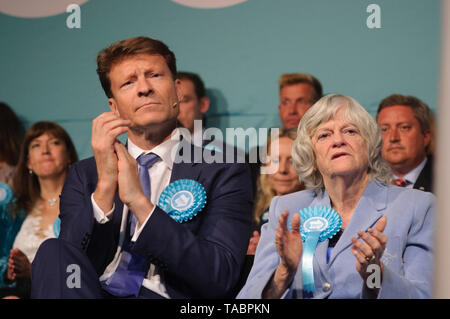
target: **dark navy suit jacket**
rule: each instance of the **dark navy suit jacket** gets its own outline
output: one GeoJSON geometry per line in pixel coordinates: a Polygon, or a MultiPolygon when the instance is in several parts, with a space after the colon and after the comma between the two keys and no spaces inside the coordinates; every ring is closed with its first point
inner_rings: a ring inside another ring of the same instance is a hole
{"type": "Polygon", "coordinates": [[[433,192],[433,163],[434,161],[433,156],[427,156],[427,161],[425,165],[417,179],[413,187],[415,189],[417,189],[428,192],[433,192]]]}
{"type": "MultiPolygon", "coordinates": [[[[179,224],[157,206],[133,247],[134,252],[144,257],[162,269],[165,286],[171,298],[228,298],[233,296],[233,289],[237,282],[247,249],[250,229],[252,204],[252,193],[250,172],[247,164],[205,163],[189,163],[174,163],[170,182],[180,179],[191,179],[199,182],[205,188],[207,199],[206,206],[191,221],[179,224]]],[[[112,260],[117,249],[123,208],[123,204],[116,193],[115,198],[115,208],[111,220],[103,225],[94,219],[91,197],[97,183],[96,160],[92,157],[74,164],[69,171],[61,196],[61,232],[59,237],[85,250],[99,277],[112,260]]]]}

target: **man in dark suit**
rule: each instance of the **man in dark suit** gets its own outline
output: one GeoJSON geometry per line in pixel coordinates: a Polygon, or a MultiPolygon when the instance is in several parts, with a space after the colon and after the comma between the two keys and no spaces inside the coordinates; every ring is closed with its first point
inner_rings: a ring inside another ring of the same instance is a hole
{"type": "MultiPolygon", "coordinates": [[[[203,135],[204,122],[202,124],[204,115],[208,110],[210,106],[210,98],[206,94],[204,83],[198,74],[189,72],[178,72],[177,78],[180,82],[180,87],[182,94],[182,99],[179,101],[180,105],[180,111],[178,117],[178,121],[187,129],[193,137],[194,144],[196,141],[195,134],[203,135]],[[194,121],[198,121],[196,126],[194,121]]],[[[196,145],[200,147],[204,145],[196,145]]]]}
{"type": "Polygon", "coordinates": [[[40,248],[33,264],[32,281],[32,298],[115,298],[223,298],[232,297],[246,252],[250,225],[252,201],[249,170],[245,164],[207,163],[198,160],[198,154],[205,155],[203,149],[187,143],[176,126],[181,96],[174,55],[163,42],[139,36],[118,42],[100,52],[97,58],[99,78],[109,100],[110,112],[103,113],[93,121],[92,138],[93,157],[71,166],[61,197],[61,231],[59,239],[46,241],[40,248]],[[117,141],[117,137],[128,131],[128,141],[126,147],[117,141]]]}
{"type": "Polygon", "coordinates": [[[379,106],[377,114],[377,120],[382,132],[383,141],[382,156],[388,163],[392,170],[394,177],[393,182],[399,186],[418,189],[429,192],[433,192],[433,135],[434,121],[432,112],[426,104],[416,97],[397,94],[393,94],[382,100],[379,106]]]}

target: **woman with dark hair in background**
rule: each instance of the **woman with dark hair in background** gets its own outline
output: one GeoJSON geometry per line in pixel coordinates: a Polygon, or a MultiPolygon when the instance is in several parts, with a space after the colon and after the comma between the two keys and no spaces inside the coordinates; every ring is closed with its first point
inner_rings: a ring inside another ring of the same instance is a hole
{"type": "MultiPolygon", "coordinates": [[[[11,204],[13,200],[12,182],[17,163],[19,159],[20,149],[24,136],[24,129],[18,117],[7,104],[0,102],[0,274],[4,273],[8,266],[8,258],[10,249],[23,221],[24,216],[20,214],[13,214],[11,209],[11,204]]],[[[0,276],[0,295],[6,294],[13,287],[4,283],[3,276],[0,276]]]]}
{"type": "Polygon", "coordinates": [[[57,237],[59,233],[58,223],[59,207],[59,196],[63,187],[69,166],[78,160],[74,145],[66,131],[56,123],[50,122],[37,122],[30,127],[26,134],[14,180],[14,192],[16,197],[15,210],[26,212],[26,218],[20,230],[15,239],[9,258],[9,266],[5,274],[2,274],[6,283],[17,281],[21,289],[19,293],[20,297],[28,297],[31,271],[31,264],[40,245],[45,239],[57,237]]]}
{"type": "Polygon", "coordinates": [[[14,173],[15,167],[17,164],[19,157],[21,144],[24,137],[24,129],[18,117],[8,105],[0,101],[0,182],[11,184],[14,173]]]}

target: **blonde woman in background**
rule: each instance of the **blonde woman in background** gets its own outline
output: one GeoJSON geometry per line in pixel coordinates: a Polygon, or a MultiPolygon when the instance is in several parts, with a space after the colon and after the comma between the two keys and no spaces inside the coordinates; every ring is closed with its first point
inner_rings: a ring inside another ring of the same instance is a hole
{"type": "Polygon", "coordinates": [[[268,161],[264,166],[269,168],[269,171],[276,171],[271,174],[261,174],[258,179],[257,184],[257,193],[253,215],[254,231],[249,243],[247,254],[254,255],[260,236],[259,232],[262,225],[268,221],[268,212],[272,198],[276,196],[284,195],[298,191],[303,190],[304,187],[299,178],[292,165],[291,147],[297,135],[296,129],[280,129],[278,137],[278,150],[274,147],[273,151],[270,138],[267,143],[268,161]]]}

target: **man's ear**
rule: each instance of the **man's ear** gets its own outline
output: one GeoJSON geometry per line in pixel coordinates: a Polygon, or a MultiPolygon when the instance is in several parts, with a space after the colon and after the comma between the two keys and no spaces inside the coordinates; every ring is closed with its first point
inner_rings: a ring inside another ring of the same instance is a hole
{"type": "Polygon", "coordinates": [[[120,117],[120,114],[118,110],[117,104],[114,98],[109,98],[108,100],[109,106],[111,110],[111,112],[112,112],[119,117],[120,117]]]}
{"type": "Polygon", "coordinates": [[[181,81],[180,79],[176,79],[175,82],[176,90],[178,101],[178,102],[182,100],[183,98],[183,94],[181,86],[181,81]]]}
{"type": "Polygon", "coordinates": [[[428,131],[424,133],[424,144],[425,148],[427,148],[431,141],[432,135],[431,131],[428,131]]]}
{"type": "Polygon", "coordinates": [[[210,106],[210,98],[205,96],[200,99],[200,112],[203,114],[205,114],[208,110],[210,106]]]}

